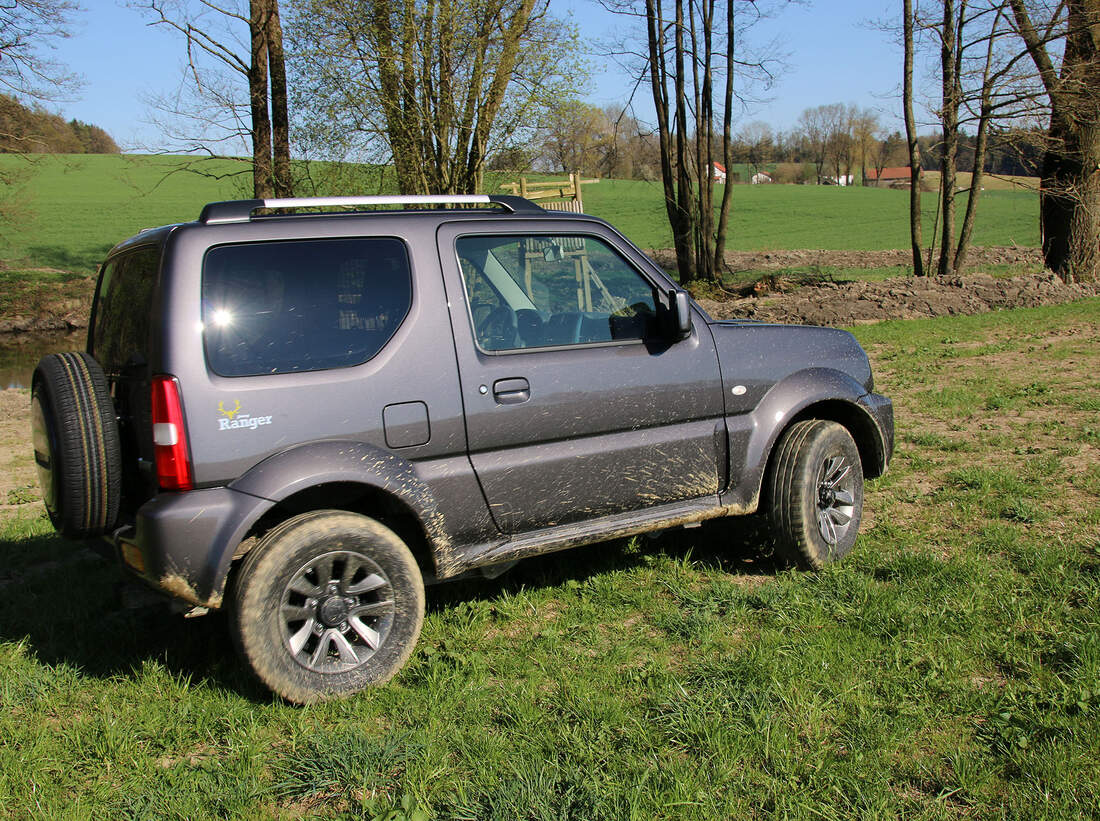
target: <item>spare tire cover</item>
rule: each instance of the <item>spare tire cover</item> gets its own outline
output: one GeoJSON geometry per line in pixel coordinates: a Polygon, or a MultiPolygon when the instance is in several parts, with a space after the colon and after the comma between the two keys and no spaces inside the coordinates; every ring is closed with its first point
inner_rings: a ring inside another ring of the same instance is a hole
{"type": "Polygon", "coordinates": [[[77,539],[101,535],[113,527],[118,516],[121,493],[121,460],[118,428],[105,374],[97,362],[85,352],[49,354],[41,359],[34,373],[32,385],[32,437],[37,473],[47,511],[56,529],[66,537],[77,539]]]}

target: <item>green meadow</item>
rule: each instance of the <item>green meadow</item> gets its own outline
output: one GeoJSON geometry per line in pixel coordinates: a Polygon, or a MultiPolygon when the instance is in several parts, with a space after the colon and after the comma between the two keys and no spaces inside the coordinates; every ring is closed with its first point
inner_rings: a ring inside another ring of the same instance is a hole
{"type": "MultiPolygon", "coordinates": [[[[391,684],[346,701],[296,708],[275,702],[246,677],[230,650],[221,616],[185,620],[124,588],[118,567],[53,535],[36,496],[28,454],[11,455],[8,469],[27,481],[9,491],[0,522],[0,815],[15,818],[298,819],[623,819],[1084,818],[1100,813],[1100,402],[1100,298],[1067,305],[856,328],[876,367],[878,388],[897,403],[897,450],[889,473],[868,486],[864,530],[850,557],[818,574],[777,566],[756,519],[733,519],[649,539],[619,540],[527,561],[497,580],[431,587],[423,638],[410,664],[391,684]]],[[[27,411],[14,409],[0,424],[7,444],[19,441],[27,411]]],[[[8,391],[12,409],[26,408],[25,398],[8,391]]]]}
{"type": "MultiPolygon", "coordinates": [[[[0,258],[10,267],[52,268],[84,272],[93,270],[113,244],[147,227],[195,219],[206,202],[251,196],[244,164],[229,159],[207,160],[167,156],[74,155],[32,157],[30,161],[14,155],[0,155],[0,168],[18,171],[23,178],[19,218],[0,232],[0,258]]],[[[796,249],[878,250],[908,247],[907,192],[856,187],[849,188],[783,185],[757,186],[735,186],[728,247],[735,250],[796,249]]],[[[672,244],[660,182],[602,180],[583,189],[586,211],[611,222],[642,248],[671,248],[672,244]]],[[[990,190],[983,192],[973,244],[1038,246],[1037,196],[1025,190],[990,190]]],[[[299,189],[348,194],[392,193],[392,177],[382,178],[377,168],[360,167],[338,170],[322,164],[298,169],[308,180],[299,189]]],[[[930,241],[936,209],[935,194],[925,195],[926,237],[930,241]]],[[[516,176],[497,173],[488,175],[486,189],[491,193],[516,176]]]]}

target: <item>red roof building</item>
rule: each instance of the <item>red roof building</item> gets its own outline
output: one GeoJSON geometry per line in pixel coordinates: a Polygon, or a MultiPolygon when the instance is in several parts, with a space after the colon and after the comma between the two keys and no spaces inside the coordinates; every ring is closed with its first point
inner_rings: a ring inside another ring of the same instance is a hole
{"type": "Polygon", "coordinates": [[[906,166],[883,168],[880,174],[876,169],[868,169],[866,173],[868,182],[879,187],[900,187],[909,184],[911,179],[910,168],[906,166]]]}

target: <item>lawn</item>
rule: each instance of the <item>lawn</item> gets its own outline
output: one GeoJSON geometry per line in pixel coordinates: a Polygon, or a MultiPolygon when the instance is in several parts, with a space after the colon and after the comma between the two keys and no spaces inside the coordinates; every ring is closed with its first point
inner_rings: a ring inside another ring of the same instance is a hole
{"type": "MultiPolygon", "coordinates": [[[[84,272],[93,270],[113,244],[146,227],[196,219],[205,202],[251,196],[241,164],[230,160],[203,161],[199,166],[209,177],[180,170],[188,160],[178,157],[99,155],[42,156],[29,163],[15,155],[0,155],[0,169],[19,169],[26,177],[27,218],[6,228],[0,238],[0,259],[15,267],[45,267],[84,272]]],[[[809,186],[736,186],[729,232],[730,249],[887,249],[908,247],[908,197],[905,191],[809,186]]],[[[610,221],[642,248],[670,248],[672,244],[660,182],[604,180],[583,188],[586,211],[610,221]]],[[[973,241],[978,245],[1038,245],[1037,195],[1027,190],[985,190],[973,241]]],[[[311,173],[322,188],[357,194],[389,193],[392,179],[382,183],[376,170],[351,167],[338,170],[350,176],[332,181],[326,175],[338,172],[329,166],[315,166],[311,173]]],[[[930,240],[936,205],[934,193],[925,196],[926,238],[930,240]]],[[[515,175],[489,175],[486,188],[491,192],[515,175]]]]}
{"type": "MultiPolygon", "coordinates": [[[[777,185],[735,186],[727,244],[731,250],[790,249],[878,250],[909,248],[908,191],[853,187],[777,185]]],[[[583,194],[586,211],[608,220],[642,248],[672,248],[672,241],[660,182],[604,180],[597,184],[585,186],[583,194]]],[[[972,243],[979,246],[1038,246],[1038,196],[1027,190],[989,190],[982,192],[972,243]]],[[[936,195],[932,193],[923,196],[924,230],[926,246],[931,240],[936,211],[936,195]]],[[[959,219],[960,224],[966,198],[960,196],[959,219]]]]}
{"type": "Polygon", "coordinates": [[[817,575],[775,567],[752,520],[733,520],[647,539],[621,540],[527,561],[500,579],[432,588],[420,650],[393,684],[347,701],[299,709],[273,702],[244,675],[228,648],[218,616],[184,621],[121,588],[116,567],[51,535],[34,494],[24,440],[26,393],[2,392],[0,465],[9,481],[0,529],[0,813],[13,817],[506,819],[933,818],[1068,818],[1100,815],[1100,406],[1094,375],[1100,370],[1100,298],[1061,306],[857,328],[877,370],[879,389],[896,400],[898,445],[891,471],[868,488],[865,530],[848,560],[817,575]]]}

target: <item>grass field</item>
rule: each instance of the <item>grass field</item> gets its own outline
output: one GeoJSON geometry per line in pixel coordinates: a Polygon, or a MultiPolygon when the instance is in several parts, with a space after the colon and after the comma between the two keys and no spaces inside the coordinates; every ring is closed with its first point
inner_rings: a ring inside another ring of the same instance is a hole
{"type": "Polygon", "coordinates": [[[782,570],[756,548],[754,523],[739,519],[647,540],[622,540],[528,561],[498,580],[433,588],[419,652],[393,684],[349,701],[296,709],[272,702],[239,670],[215,616],[186,622],[119,592],[117,568],[52,536],[35,498],[25,440],[26,393],[0,392],[7,503],[0,515],[0,815],[15,818],[292,818],[479,819],[972,818],[1059,819],[1100,816],[1100,404],[1094,375],[1100,370],[1100,299],[1055,307],[861,327],[856,331],[876,367],[879,389],[896,400],[898,443],[892,470],[869,488],[864,532],[848,560],[818,575],[782,570]]]}
{"type": "MultiPolygon", "coordinates": [[[[6,226],[0,238],[0,259],[15,267],[47,267],[78,271],[92,271],[113,244],[145,227],[195,219],[205,202],[249,195],[239,164],[226,159],[203,164],[208,173],[224,176],[219,179],[187,173],[168,173],[181,167],[182,158],[107,155],[43,156],[30,165],[14,155],[0,155],[0,168],[21,168],[28,177],[25,189],[32,215],[20,224],[6,226]]],[[[729,235],[730,249],[888,249],[908,247],[907,192],[864,188],[772,185],[735,187],[729,235]]],[[[642,248],[670,248],[672,243],[659,182],[605,180],[583,188],[586,211],[609,220],[642,248]]],[[[1037,196],[1028,190],[989,190],[984,192],[974,239],[975,245],[1038,245],[1037,196]]],[[[331,183],[344,193],[376,193],[387,190],[372,171],[353,180],[331,183]]],[[[926,236],[930,239],[936,204],[934,195],[925,196],[926,236]]],[[[512,175],[490,175],[487,188],[491,191],[512,175]]]]}

